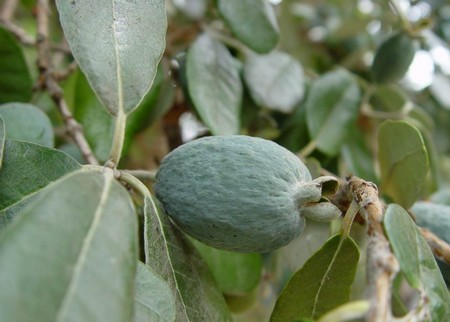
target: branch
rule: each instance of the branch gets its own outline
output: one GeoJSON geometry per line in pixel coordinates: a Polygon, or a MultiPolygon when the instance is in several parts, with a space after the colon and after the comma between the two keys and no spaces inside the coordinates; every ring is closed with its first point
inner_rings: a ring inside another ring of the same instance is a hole
{"type": "Polygon", "coordinates": [[[435,255],[446,262],[448,264],[450,264],[450,245],[438,237],[429,230],[425,228],[419,227],[419,229],[425,239],[435,255]]]}
{"type": "Polygon", "coordinates": [[[25,30],[18,26],[13,23],[12,21],[18,5],[19,0],[6,0],[3,4],[0,9],[0,24],[7,30],[14,34],[19,41],[25,45],[30,46],[34,46],[36,42],[34,38],[28,34],[25,30]]]}
{"type": "Polygon", "coordinates": [[[7,21],[11,21],[12,20],[18,5],[19,0],[5,0],[0,10],[0,18],[3,20],[7,21]]]}
{"type": "Polygon", "coordinates": [[[37,62],[40,75],[39,79],[41,88],[46,89],[58,108],[63,118],[66,127],[69,134],[82,153],[86,161],[91,164],[97,165],[98,163],[83,133],[82,127],[74,118],[68,107],[63,95],[63,91],[55,79],[52,70],[50,55],[49,32],[48,20],[49,8],[48,0],[38,0],[36,7],[37,29],[37,40],[36,44],[38,57],[37,62]]]}
{"type": "Polygon", "coordinates": [[[390,248],[390,245],[384,233],[382,222],[384,212],[382,204],[379,199],[377,187],[373,183],[365,181],[356,177],[350,177],[347,183],[348,187],[352,194],[354,199],[360,206],[360,212],[365,218],[367,222],[368,228],[367,232],[369,237],[367,248],[367,275],[369,286],[368,294],[370,306],[367,316],[367,321],[374,322],[386,322],[390,320],[392,316],[391,309],[391,292],[393,279],[399,270],[399,265],[390,248]]]}

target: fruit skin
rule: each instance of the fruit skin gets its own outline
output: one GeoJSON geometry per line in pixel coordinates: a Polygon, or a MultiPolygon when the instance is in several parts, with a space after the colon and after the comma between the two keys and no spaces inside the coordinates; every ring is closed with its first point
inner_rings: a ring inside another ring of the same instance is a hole
{"type": "Polygon", "coordinates": [[[416,50],[414,40],[411,36],[404,32],[398,32],[383,42],[377,50],[372,66],[371,71],[373,79],[376,83],[383,84],[396,81],[402,78],[407,71],[414,57],[416,50]]]}
{"type": "Polygon", "coordinates": [[[193,237],[213,247],[240,252],[268,252],[287,244],[302,232],[305,222],[300,209],[302,203],[319,201],[321,190],[312,181],[311,176],[305,165],[291,152],[271,141],[239,135],[207,137],[192,141],[176,149],[164,158],[156,176],[155,190],[157,198],[162,202],[167,212],[181,229],[193,237]]]}

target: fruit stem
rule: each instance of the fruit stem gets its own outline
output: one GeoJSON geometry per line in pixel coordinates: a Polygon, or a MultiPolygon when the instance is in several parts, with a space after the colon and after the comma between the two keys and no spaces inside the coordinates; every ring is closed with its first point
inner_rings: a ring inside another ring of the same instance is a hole
{"type": "Polygon", "coordinates": [[[346,238],[349,236],[352,224],[354,220],[354,219],[358,213],[360,208],[359,204],[354,200],[353,199],[344,217],[341,228],[342,238],[346,238]]]}

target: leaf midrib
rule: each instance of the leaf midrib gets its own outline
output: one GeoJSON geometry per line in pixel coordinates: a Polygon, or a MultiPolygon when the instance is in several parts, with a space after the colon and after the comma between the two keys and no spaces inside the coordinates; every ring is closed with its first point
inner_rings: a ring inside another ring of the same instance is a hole
{"type": "Polygon", "coordinates": [[[94,216],[88,231],[83,241],[82,247],[75,263],[71,280],[61,303],[61,306],[56,316],[55,321],[63,321],[66,315],[72,299],[76,291],[77,286],[83,270],[91,244],[100,222],[101,217],[104,213],[103,211],[105,202],[106,202],[114,180],[112,173],[107,172],[104,175],[105,180],[104,185],[97,208],[96,209],[94,216]]]}

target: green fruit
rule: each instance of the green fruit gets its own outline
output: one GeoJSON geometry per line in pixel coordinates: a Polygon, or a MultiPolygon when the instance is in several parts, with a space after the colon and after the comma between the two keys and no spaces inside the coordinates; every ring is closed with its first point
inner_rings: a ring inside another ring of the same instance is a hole
{"type": "Polygon", "coordinates": [[[395,34],[383,42],[376,52],[371,71],[373,79],[376,83],[385,83],[394,82],[402,78],[407,71],[414,57],[416,50],[414,40],[407,34],[403,32],[400,32],[395,34]]]}
{"type": "Polygon", "coordinates": [[[155,190],[157,198],[163,203],[166,211],[183,231],[206,244],[218,248],[242,252],[267,252],[286,245],[302,232],[305,222],[302,210],[304,206],[309,209],[304,214],[313,218],[317,215],[311,209],[316,202],[327,213],[321,216],[321,220],[332,220],[341,214],[336,207],[327,208],[322,205],[322,185],[337,188],[336,179],[328,177],[313,181],[305,165],[291,152],[271,141],[245,136],[233,135],[201,138],[181,146],[164,158],[156,177],[155,190]]]}

